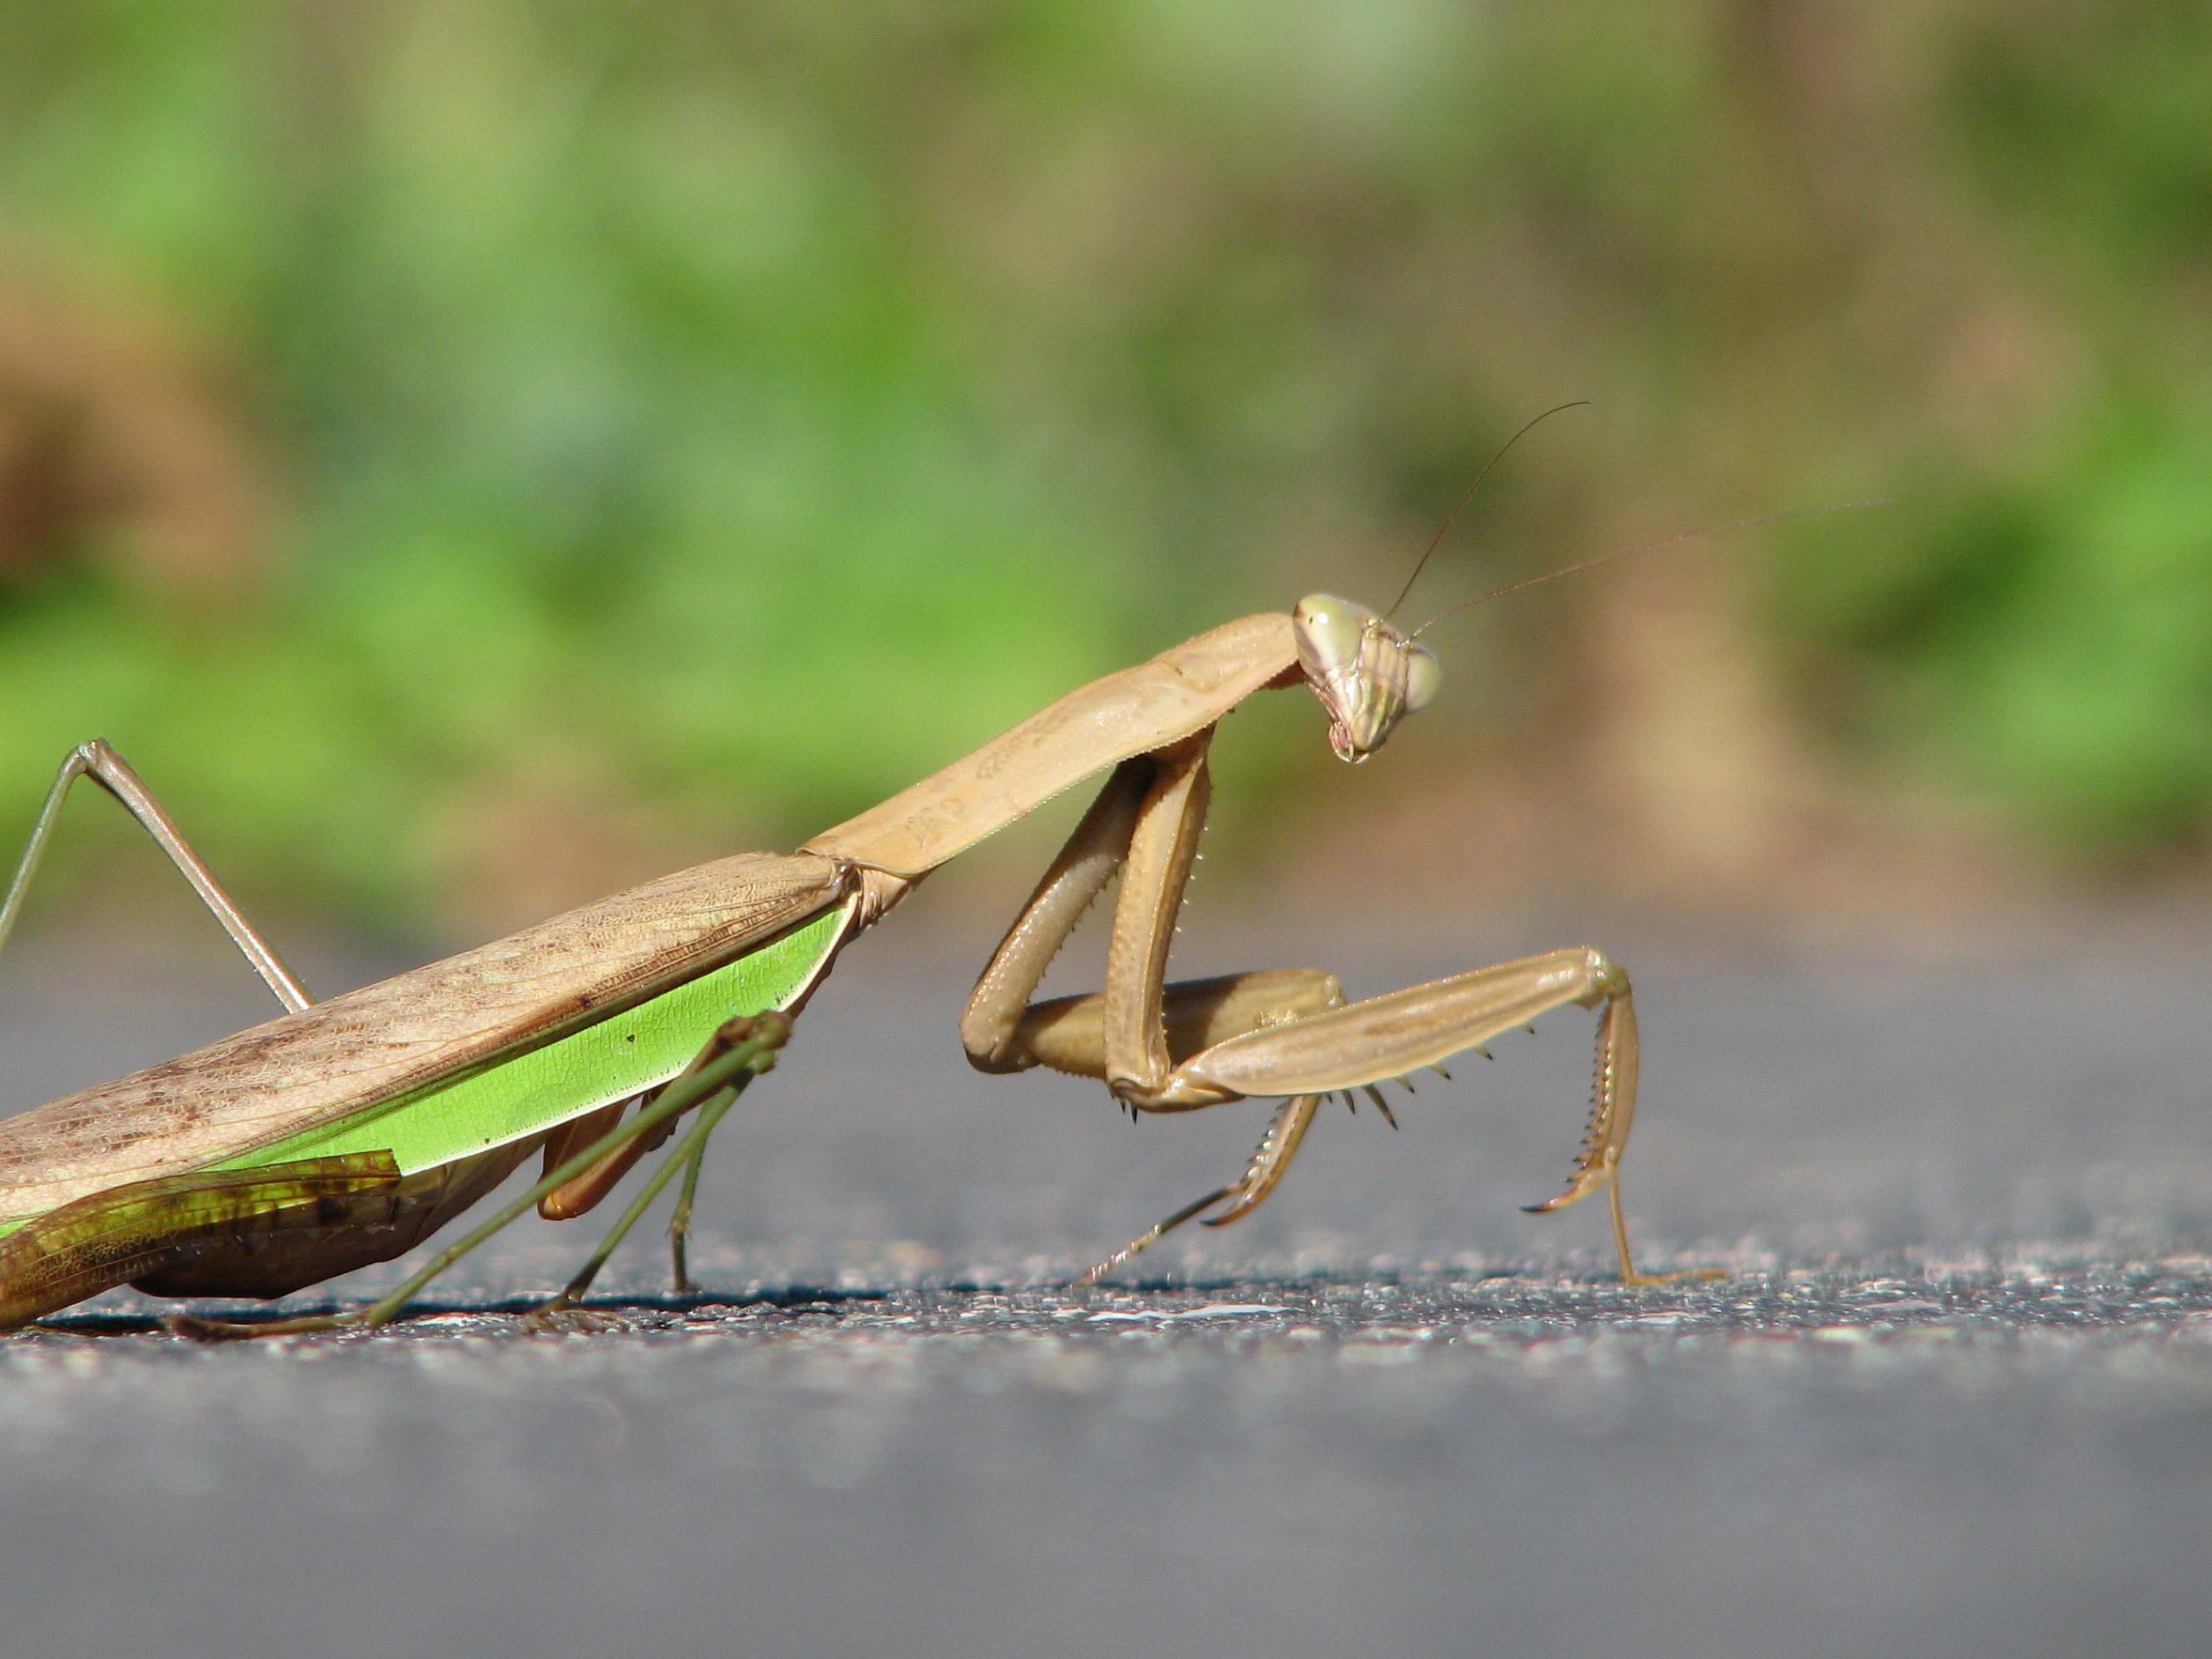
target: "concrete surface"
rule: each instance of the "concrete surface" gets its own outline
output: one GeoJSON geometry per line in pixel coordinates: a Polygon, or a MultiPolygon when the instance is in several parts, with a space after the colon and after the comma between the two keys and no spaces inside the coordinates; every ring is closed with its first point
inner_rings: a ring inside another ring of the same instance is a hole
{"type": "MultiPolygon", "coordinates": [[[[1645,1095],[1628,1169],[1630,1218],[1651,1264],[1720,1263],[1735,1279],[1630,1293],[1613,1284],[1601,1205],[1538,1219],[1514,1207],[1551,1191],[1579,1133],[1590,1020],[1571,1011],[1399,1105],[1400,1133],[1333,1109],[1274,1200],[1238,1227],[1167,1241],[1118,1282],[1085,1293],[1054,1288],[1073,1270],[1238,1168],[1266,1113],[1255,1104],[1131,1127],[1092,1086],[969,1073],[950,1027],[986,937],[949,946],[890,936],[850,959],[718,1142],[702,1203],[699,1297],[669,1299],[656,1243],[626,1249],[590,1318],[533,1332],[515,1312],[580,1259],[594,1224],[518,1229],[391,1333],[202,1349],[153,1331],[147,1302],[114,1297],[47,1331],[0,1340],[0,1612],[9,1651],[874,1653],[2202,1654],[2212,1608],[2212,1132],[2202,1104],[2212,1032],[2185,936],[2089,931],[1950,952],[1814,950],[1626,918],[1597,928],[1498,924],[1471,943],[1366,947],[1346,975],[1355,994],[1577,938],[1601,939],[1635,971],[1647,1044],[1645,1095]]],[[[28,1103],[260,1015],[215,947],[110,951],[46,935],[0,967],[0,1105],[28,1103]]],[[[1178,972],[1316,957],[1252,926],[1188,939],[1178,972]]],[[[302,952],[311,983],[333,988],[400,962],[302,952]]],[[[294,1302],[353,1303],[392,1275],[379,1269],[294,1302]]]]}

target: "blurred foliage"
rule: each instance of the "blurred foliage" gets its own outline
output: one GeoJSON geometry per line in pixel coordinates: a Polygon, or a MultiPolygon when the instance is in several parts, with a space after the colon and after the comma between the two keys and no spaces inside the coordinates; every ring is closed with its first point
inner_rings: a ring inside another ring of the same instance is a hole
{"type": "MultiPolygon", "coordinates": [[[[441,899],[569,842],[787,842],[895,789],[1073,684],[1219,620],[1324,584],[1385,599],[1449,500],[1520,418],[1568,396],[1600,410],[1516,451],[1423,604],[1679,524],[1875,492],[1902,504],[1740,544],[1797,718],[1883,769],[1924,769],[2104,859],[2196,838],[2212,800],[2212,27],[2201,8],[2144,4],[1468,6],[1458,0],[611,7],[573,0],[80,0],[0,19],[0,823],[23,822],[65,747],[110,736],[230,870],[371,911],[441,899]]],[[[1460,717],[1542,703],[1557,633],[1493,627],[1484,693],[1460,717]]],[[[1316,735],[1260,721],[1248,812],[1287,806],[1316,735]]]]}

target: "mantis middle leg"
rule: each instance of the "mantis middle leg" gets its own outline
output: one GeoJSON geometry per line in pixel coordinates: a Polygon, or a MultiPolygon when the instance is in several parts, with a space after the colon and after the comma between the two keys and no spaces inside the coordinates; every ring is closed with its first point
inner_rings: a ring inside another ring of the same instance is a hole
{"type": "Polygon", "coordinates": [[[378,1301],[364,1308],[337,1315],[315,1315],[271,1322],[240,1322],[173,1314],[163,1322],[173,1331],[206,1340],[231,1340],[374,1327],[392,1320],[430,1281],[552,1192],[627,1145],[653,1134],[695,1107],[703,1109],[683,1143],[631,1204],[585,1266],[560,1292],[532,1311],[540,1316],[558,1312],[586,1292],[601,1267],[676,1170],[690,1161],[738,1093],[756,1077],[772,1068],[792,1030],[789,1015],[773,1011],[732,1018],[716,1030],[684,1072],[659,1091],[636,1116],[613,1127],[495,1212],[378,1301]]]}

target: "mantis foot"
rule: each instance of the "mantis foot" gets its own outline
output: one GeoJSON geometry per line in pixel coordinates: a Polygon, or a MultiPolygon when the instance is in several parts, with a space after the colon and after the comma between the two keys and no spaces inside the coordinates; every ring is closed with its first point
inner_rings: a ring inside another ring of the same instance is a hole
{"type": "Polygon", "coordinates": [[[206,1343],[235,1341],[340,1330],[365,1322],[348,1315],[307,1316],[283,1320],[234,1322],[173,1312],[161,1316],[161,1325],[169,1334],[206,1343]]]}
{"type": "Polygon", "coordinates": [[[1729,1270],[1717,1267],[1677,1270],[1658,1273],[1649,1273],[1632,1269],[1623,1273],[1619,1282],[1629,1288],[1642,1288],[1684,1282],[1717,1281],[1731,1277],[1729,1270]]]}
{"type": "Polygon", "coordinates": [[[551,1298],[521,1315],[520,1322],[521,1330],[529,1334],[584,1334],[601,1333],[622,1328],[620,1316],[609,1312],[574,1305],[564,1294],[551,1298]]]}

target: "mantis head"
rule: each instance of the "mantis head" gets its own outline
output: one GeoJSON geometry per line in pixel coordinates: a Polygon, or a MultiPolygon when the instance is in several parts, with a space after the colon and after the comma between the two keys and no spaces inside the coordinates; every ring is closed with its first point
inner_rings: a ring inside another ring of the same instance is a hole
{"type": "Polygon", "coordinates": [[[1401,718],[1429,704],[1440,684],[1441,669],[1435,654],[1377,613],[1350,601],[1326,594],[1311,594],[1299,601],[1291,616],[1300,669],[1329,716],[1329,741],[1339,759],[1358,764],[1380,748],[1401,718]]]}

